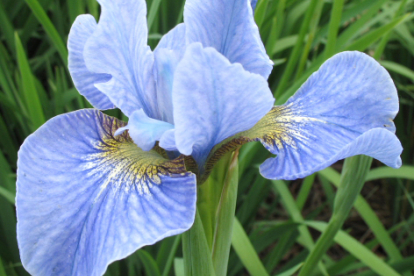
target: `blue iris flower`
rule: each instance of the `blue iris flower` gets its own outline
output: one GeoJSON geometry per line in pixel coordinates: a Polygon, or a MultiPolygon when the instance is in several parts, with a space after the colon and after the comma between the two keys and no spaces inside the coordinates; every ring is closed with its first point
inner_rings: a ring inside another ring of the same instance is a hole
{"type": "Polygon", "coordinates": [[[17,193],[18,241],[23,265],[32,275],[103,275],[109,263],[127,256],[143,246],[152,244],[168,236],[179,234],[190,228],[195,218],[197,181],[201,184],[222,154],[246,142],[259,141],[276,156],[265,161],[260,169],[263,176],[273,179],[293,179],[303,177],[328,166],[340,159],[357,154],[369,155],[392,167],[400,167],[402,146],[395,135],[393,119],[398,111],[398,100],[395,87],[388,73],[374,60],[363,53],[345,52],[332,57],[314,74],[286,104],[273,107],[274,99],[266,81],[272,69],[272,63],[266,53],[253,18],[253,10],[249,0],[187,0],[184,12],[184,21],[163,37],[153,52],[147,45],[146,5],[144,0],[98,0],[103,10],[98,24],[91,15],[80,15],[74,23],[69,36],[69,69],[76,87],[96,109],[87,109],[64,114],[51,119],[25,140],[19,152],[17,179],[17,193]],[[128,125],[99,111],[118,107],[129,119],[128,125]]]}

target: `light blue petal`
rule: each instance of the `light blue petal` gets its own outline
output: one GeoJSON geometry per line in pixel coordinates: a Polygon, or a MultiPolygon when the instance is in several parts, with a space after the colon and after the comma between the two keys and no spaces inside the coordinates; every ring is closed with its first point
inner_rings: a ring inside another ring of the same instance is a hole
{"type": "Polygon", "coordinates": [[[260,140],[272,153],[277,154],[276,158],[269,159],[261,167],[261,172],[265,177],[275,179],[294,179],[304,177],[328,166],[336,161],[352,155],[363,154],[377,158],[388,166],[397,167],[401,165],[400,155],[402,148],[400,143],[394,134],[395,130],[393,120],[399,109],[397,92],[394,84],[387,71],[372,58],[365,54],[357,52],[344,52],[336,55],[324,63],[318,71],[312,75],[292,98],[285,105],[275,108],[263,119],[263,123],[270,122],[266,136],[260,140]]]}
{"type": "Polygon", "coordinates": [[[94,85],[96,83],[108,82],[112,76],[105,74],[99,74],[91,73],[86,67],[83,55],[85,44],[88,38],[92,35],[96,28],[96,22],[92,15],[79,15],[73,24],[69,34],[68,43],[69,56],[68,59],[69,70],[73,81],[78,91],[95,107],[102,110],[114,108],[114,106],[107,96],[97,89],[94,85]]]}
{"type": "Polygon", "coordinates": [[[94,275],[103,275],[109,263],[127,256],[142,246],[152,244],[168,236],[181,233],[191,227],[195,214],[196,190],[195,175],[185,172],[182,160],[169,161],[163,158],[155,151],[143,152],[125,134],[114,138],[114,131],[124,124],[95,110],[82,110],[53,118],[26,139],[19,152],[17,179],[17,235],[22,263],[31,275],[94,275]]]}
{"type": "Polygon", "coordinates": [[[184,53],[186,45],[185,36],[186,29],[184,23],[180,23],[166,34],[162,37],[155,50],[154,49],[155,54],[159,49],[167,49],[176,51],[181,53],[181,57],[184,53]]]}
{"type": "Polygon", "coordinates": [[[84,56],[87,68],[92,72],[109,74],[112,76],[111,80],[105,83],[96,84],[95,86],[109,97],[111,101],[129,117],[133,111],[142,108],[148,116],[153,118],[157,116],[156,98],[155,89],[155,82],[153,78],[153,67],[154,59],[153,54],[147,44],[147,38],[146,5],[144,0],[100,0],[102,11],[98,25],[95,31],[85,44],[84,56]]]}
{"type": "Polygon", "coordinates": [[[184,21],[186,25],[186,35],[188,43],[201,42],[204,47],[213,47],[229,59],[231,63],[241,63],[246,70],[250,72],[259,74],[267,79],[272,69],[273,64],[267,55],[260,37],[259,31],[254,19],[250,0],[213,0],[209,1],[201,0],[187,0],[185,5],[184,14],[184,21]]]}
{"type": "Polygon", "coordinates": [[[213,48],[203,48],[200,43],[194,43],[188,47],[182,60],[177,67],[173,87],[173,99],[175,126],[176,145],[181,154],[192,155],[201,167],[213,146],[225,139],[239,132],[249,129],[267,113],[273,105],[274,101],[266,80],[259,75],[250,73],[244,70],[240,64],[232,64],[213,48]]]}
{"type": "Polygon", "coordinates": [[[301,144],[301,151],[282,150],[277,153],[279,157],[267,159],[260,167],[260,171],[263,176],[270,179],[280,179],[291,180],[305,177],[317,171],[324,169],[337,161],[348,157],[361,154],[369,156],[379,160],[390,167],[399,168],[402,164],[400,156],[402,149],[401,143],[394,134],[384,129],[378,128],[374,128],[357,137],[348,144],[343,143],[339,143],[334,147],[339,147],[339,150],[333,152],[328,149],[322,149],[319,145],[314,148],[307,148],[301,144]],[[320,148],[322,152],[317,152],[320,148]]]}
{"type": "Polygon", "coordinates": [[[156,81],[157,93],[158,115],[158,119],[174,124],[173,114],[172,97],[172,88],[175,70],[185,51],[185,26],[182,22],[165,35],[163,37],[154,52],[155,60],[154,72],[156,81]]]}
{"type": "Polygon", "coordinates": [[[175,129],[170,129],[163,134],[159,141],[159,146],[168,151],[177,151],[177,147],[175,141],[175,129]]]}
{"type": "Polygon", "coordinates": [[[129,130],[129,134],[132,139],[142,150],[147,151],[151,150],[155,146],[155,142],[160,140],[162,136],[166,131],[174,128],[174,125],[170,124],[170,123],[150,118],[146,115],[142,109],[140,109],[132,113],[129,119],[128,125],[124,127],[118,129],[115,133],[116,136],[122,134],[125,130],[129,130]]]}

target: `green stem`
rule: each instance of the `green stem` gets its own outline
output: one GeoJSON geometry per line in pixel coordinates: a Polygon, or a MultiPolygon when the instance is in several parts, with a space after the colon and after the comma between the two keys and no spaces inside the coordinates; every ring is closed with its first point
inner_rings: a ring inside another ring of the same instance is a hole
{"type": "Polygon", "coordinates": [[[197,212],[194,223],[191,229],[186,232],[182,234],[182,240],[184,260],[185,274],[187,276],[214,276],[215,274],[213,265],[211,257],[211,252],[208,246],[202,222],[198,210],[197,212]]]}
{"type": "Polygon", "coordinates": [[[372,162],[372,158],[365,156],[355,156],[346,159],[344,164],[340,184],[335,198],[333,214],[326,229],[318,240],[315,246],[308,256],[300,272],[299,276],[311,275],[312,272],[323,255],[328,249],[337,233],[341,228],[347,217],[352,207],[364,184],[366,175],[368,172],[372,162]]]}
{"type": "Polygon", "coordinates": [[[238,180],[238,150],[234,153],[229,153],[222,158],[214,168],[207,181],[199,187],[198,192],[197,213],[193,227],[188,231],[182,235],[185,274],[186,276],[213,275],[222,276],[226,275],[229,255],[230,251],[237,194],[238,180]]]}
{"type": "Polygon", "coordinates": [[[215,270],[217,276],[223,276],[227,275],[227,268],[230,251],[233,228],[233,224],[235,213],[237,197],[238,179],[238,149],[233,155],[224,183],[219,204],[217,208],[216,220],[212,250],[212,257],[215,270]]]}

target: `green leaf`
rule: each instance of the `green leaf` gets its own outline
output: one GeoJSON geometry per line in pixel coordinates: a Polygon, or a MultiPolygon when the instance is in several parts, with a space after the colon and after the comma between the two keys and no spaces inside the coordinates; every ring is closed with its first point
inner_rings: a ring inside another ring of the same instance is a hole
{"type": "Polygon", "coordinates": [[[211,257],[211,252],[207,243],[207,242],[202,222],[199,212],[197,211],[194,224],[191,229],[182,234],[183,254],[184,256],[185,276],[214,276],[215,274],[214,268],[211,257]]]}
{"type": "Polygon", "coordinates": [[[157,265],[155,261],[150,254],[146,251],[142,249],[136,252],[144,266],[145,275],[150,276],[161,276],[157,265]]]}
{"type": "Polygon", "coordinates": [[[9,165],[0,150],[0,215],[0,233],[4,234],[3,238],[10,256],[13,261],[19,261],[19,255],[17,246],[16,235],[16,222],[14,201],[15,199],[15,180],[11,177],[12,171],[9,165]]]}
{"type": "MultiPolygon", "coordinates": [[[[304,221],[300,211],[296,203],[285,182],[281,180],[274,180],[272,181],[274,189],[280,194],[282,201],[283,205],[288,212],[291,218],[295,222],[300,223],[304,221]]],[[[301,224],[298,228],[300,235],[298,241],[306,247],[310,251],[314,249],[315,245],[311,235],[307,227],[301,224]]],[[[321,261],[317,266],[324,275],[328,275],[325,267],[321,261]]]]}
{"type": "Polygon", "coordinates": [[[329,26],[328,38],[325,51],[324,53],[325,55],[325,59],[327,59],[333,55],[335,54],[336,38],[337,38],[338,30],[340,25],[344,0],[335,0],[337,1],[333,1],[333,6],[330,19],[329,26]]]}
{"type": "Polygon", "coordinates": [[[296,199],[296,204],[299,210],[302,210],[303,206],[304,206],[309,194],[315,179],[316,174],[311,174],[313,175],[308,176],[304,179],[300,190],[298,195],[296,199]]]}
{"type": "Polygon", "coordinates": [[[33,124],[33,131],[39,127],[45,122],[45,118],[43,114],[42,106],[41,106],[33,75],[32,75],[27,58],[22,45],[18,36],[16,32],[15,36],[15,40],[18,64],[21,76],[23,97],[26,101],[26,105],[31,119],[33,124]]]}
{"type": "Polygon", "coordinates": [[[260,28],[262,25],[264,21],[269,0],[261,0],[257,3],[254,17],[257,25],[260,28]]]}
{"type": "MultiPolygon", "coordinates": [[[[388,33],[384,35],[380,43],[376,49],[373,57],[377,60],[379,60],[384,51],[385,48],[389,40],[391,33],[391,31],[388,32],[388,33]]],[[[397,11],[394,15],[394,18],[396,18],[402,14],[404,10],[407,0],[402,0],[400,3],[400,5],[397,11]]]]}
{"type": "MultiPolygon", "coordinates": [[[[274,94],[276,98],[280,96],[285,89],[288,82],[294,69],[298,59],[299,59],[301,48],[302,50],[302,43],[296,43],[292,51],[290,56],[285,70],[284,71],[281,79],[277,89],[274,94]]],[[[298,41],[303,42],[306,34],[316,6],[319,0],[311,0],[311,1],[305,15],[305,19],[303,20],[299,34],[298,41]]]]}
{"type": "Polygon", "coordinates": [[[227,271],[233,228],[233,224],[235,213],[237,196],[238,180],[238,150],[233,155],[224,183],[223,188],[218,206],[217,211],[214,235],[212,250],[212,257],[215,270],[217,276],[223,276],[227,275],[227,271]]]}
{"type": "Polygon", "coordinates": [[[354,50],[363,51],[367,49],[368,47],[374,43],[384,35],[395,27],[411,17],[408,13],[405,15],[400,17],[396,19],[387,24],[382,26],[375,30],[370,32],[346,47],[345,50],[354,50]]]}
{"type": "Polygon", "coordinates": [[[2,260],[0,257],[0,276],[7,276],[2,262],[2,260]]]}
{"type": "Polygon", "coordinates": [[[363,30],[367,28],[366,24],[372,19],[372,17],[379,14],[379,10],[388,0],[382,0],[372,1],[368,0],[369,6],[365,7],[367,8],[364,12],[358,11],[359,13],[354,14],[353,17],[359,17],[357,21],[352,24],[341,33],[337,40],[336,46],[337,51],[341,50],[346,45],[350,43],[353,39],[356,36],[363,30]]]}
{"type": "Polygon", "coordinates": [[[372,162],[372,158],[365,156],[354,156],[346,159],[344,165],[340,183],[335,199],[333,213],[327,228],[325,229],[308,256],[298,276],[310,275],[321,258],[329,248],[333,239],[342,226],[363,186],[365,177],[369,169],[372,162]]]}
{"type": "Polygon", "coordinates": [[[414,166],[411,166],[405,165],[397,169],[396,169],[388,167],[382,167],[374,169],[369,172],[366,177],[366,181],[369,181],[384,178],[398,178],[414,180],[414,166]]]}
{"type": "Polygon", "coordinates": [[[13,27],[10,20],[7,15],[6,11],[4,7],[4,3],[0,1],[0,29],[4,35],[8,46],[11,51],[15,51],[14,38],[14,32],[13,27]]]}
{"type": "Polygon", "coordinates": [[[232,155],[231,152],[223,156],[214,167],[210,175],[207,180],[198,189],[198,195],[197,206],[200,216],[206,237],[208,245],[210,249],[212,248],[214,236],[216,220],[217,208],[219,204],[227,171],[228,170],[232,155]]]}
{"type": "Polygon", "coordinates": [[[27,4],[30,8],[48,35],[52,42],[52,43],[60,55],[64,64],[67,65],[68,53],[65,45],[62,40],[62,39],[51,21],[42,7],[37,0],[25,0],[27,4]]]}
{"type": "Polygon", "coordinates": [[[287,36],[282,38],[278,40],[273,49],[272,52],[269,53],[270,56],[272,56],[277,53],[289,48],[295,46],[298,40],[298,35],[290,35],[292,36],[287,36]]]}
{"type": "Polygon", "coordinates": [[[11,192],[0,186],[0,195],[2,196],[12,204],[14,205],[15,203],[15,195],[11,192]]]}
{"type": "Polygon", "coordinates": [[[378,62],[388,70],[396,73],[406,77],[414,81],[414,71],[407,67],[406,67],[403,65],[390,61],[380,61],[378,62]]]}
{"type": "MultiPolygon", "coordinates": [[[[1,135],[0,144],[1,147],[7,155],[12,164],[16,164],[17,160],[17,151],[15,146],[13,142],[14,142],[12,137],[9,132],[6,124],[3,119],[1,115],[0,116],[0,131],[1,135]]],[[[0,99],[1,101],[3,95],[1,93],[0,95],[0,99]]]]}
{"type": "MultiPolygon", "coordinates": [[[[354,206],[357,211],[371,230],[389,256],[391,260],[401,260],[402,256],[398,248],[376,214],[372,209],[367,201],[360,195],[358,195],[356,200],[354,206]]],[[[382,167],[369,171],[365,179],[367,181],[387,177],[384,175],[389,175],[389,172],[399,171],[388,167],[382,167]]],[[[329,167],[317,173],[322,175],[335,185],[338,188],[340,181],[340,174],[331,168],[329,167]]],[[[412,177],[413,170],[411,174],[412,177]]]]}
{"type": "Polygon", "coordinates": [[[261,262],[257,254],[248,237],[239,221],[234,217],[233,233],[232,238],[232,245],[236,253],[239,257],[245,267],[252,276],[264,276],[268,275],[267,271],[261,262]]]}
{"type": "Polygon", "coordinates": [[[324,5],[324,1],[320,0],[322,1],[318,1],[308,26],[309,30],[307,35],[306,42],[305,46],[301,49],[302,53],[299,62],[298,66],[296,71],[295,78],[296,79],[301,75],[304,68],[305,68],[314,38],[317,31],[317,27],[320,20],[320,19],[324,5]]]}
{"type": "MultiPolygon", "coordinates": [[[[335,234],[334,241],[336,242],[353,255],[369,267],[374,271],[380,275],[385,276],[401,276],[397,272],[363,245],[348,234],[341,230],[335,234]]],[[[326,222],[309,221],[305,221],[304,224],[309,226],[321,232],[326,232],[329,226],[326,222]]]]}
{"type": "MultiPolygon", "coordinates": [[[[402,273],[407,272],[409,273],[410,272],[414,269],[414,256],[411,256],[404,259],[397,261],[390,262],[389,265],[397,271],[402,273]]],[[[377,274],[373,271],[364,271],[366,272],[359,273],[359,275],[357,276],[376,276],[377,274]]]]}
{"type": "Polygon", "coordinates": [[[174,268],[175,276],[185,276],[184,262],[183,258],[175,258],[174,261],[174,268]]]}
{"type": "Polygon", "coordinates": [[[147,22],[148,26],[148,30],[150,30],[153,24],[159,8],[161,1],[162,0],[153,0],[151,6],[149,10],[147,22]]]}
{"type": "Polygon", "coordinates": [[[300,268],[301,266],[302,268],[303,263],[301,263],[295,266],[290,269],[289,269],[282,273],[275,275],[278,276],[290,276],[297,272],[300,268]]]}
{"type": "Polygon", "coordinates": [[[178,247],[181,241],[181,235],[176,235],[178,236],[174,237],[174,242],[172,246],[169,251],[168,257],[164,266],[162,276],[168,276],[175,256],[177,252],[178,247]]]}

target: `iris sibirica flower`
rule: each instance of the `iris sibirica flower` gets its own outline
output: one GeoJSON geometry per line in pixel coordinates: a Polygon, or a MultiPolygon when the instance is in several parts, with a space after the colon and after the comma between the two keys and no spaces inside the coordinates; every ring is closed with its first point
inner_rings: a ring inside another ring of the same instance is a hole
{"type": "Polygon", "coordinates": [[[400,167],[402,146],[395,135],[393,119],[398,111],[398,101],[396,89],[388,73],[370,56],[357,52],[342,52],[324,63],[283,106],[274,106],[274,99],[266,81],[272,69],[272,63],[266,53],[253,17],[253,9],[249,0],[187,0],[184,12],[184,21],[164,36],[153,52],[147,45],[146,5],[144,0],[98,0],[103,10],[98,24],[91,15],[80,15],[74,23],[69,36],[69,69],[76,88],[97,109],[84,109],[52,118],[26,139],[19,152],[17,183],[18,242],[23,265],[31,275],[103,275],[109,263],[127,256],[143,246],[152,244],[166,237],[184,232],[192,226],[195,217],[197,185],[201,185],[222,155],[248,142],[259,141],[276,157],[268,158],[260,168],[261,175],[271,179],[294,179],[304,177],[328,166],[338,160],[357,154],[369,155],[392,167],[400,167]],[[128,124],[99,112],[117,107],[129,118],[128,124]]]}

